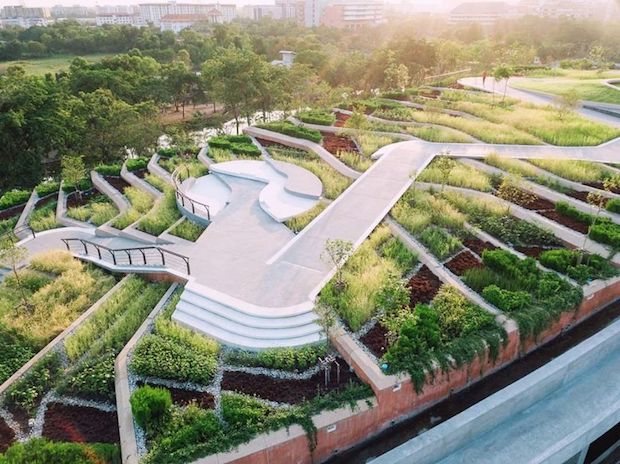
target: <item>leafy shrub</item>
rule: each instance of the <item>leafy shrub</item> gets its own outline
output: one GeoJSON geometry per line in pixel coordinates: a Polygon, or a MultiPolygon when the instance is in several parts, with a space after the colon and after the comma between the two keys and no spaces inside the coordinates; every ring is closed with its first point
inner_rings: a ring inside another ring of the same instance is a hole
{"type": "Polygon", "coordinates": [[[567,202],[558,202],[555,206],[556,211],[561,214],[565,215],[585,224],[590,225],[594,223],[594,216],[583,212],[577,209],[571,205],[567,202]]]}
{"type": "Polygon", "coordinates": [[[6,451],[4,455],[0,455],[0,464],[45,464],[49,463],[68,464],[121,464],[121,456],[119,446],[110,444],[92,444],[51,442],[42,438],[34,438],[24,443],[20,442],[14,444],[6,451]]]}
{"type": "Polygon", "coordinates": [[[490,214],[487,212],[480,211],[470,215],[471,221],[477,226],[507,244],[515,246],[556,246],[560,244],[554,234],[536,225],[509,215],[502,215],[490,214]]]}
{"type": "Polygon", "coordinates": [[[600,221],[591,227],[589,236],[595,241],[609,245],[615,250],[620,249],[620,226],[610,221],[600,221]]]}
{"type": "Polygon", "coordinates": [[[609,200],[608,200],[605,207],[607,211],[620,214],[620,198],[613,198],[609,200]]]}
{"type": "Polygon", "coordinates": [[[298,126],[287,121],[278,121],[265,124],[259,125],[260,128],[284,134],[293,137],[309,140],[316,143],[320,143],[322,139],[320,132],[316,130],[298,126]]]}
{"type": "Polygon", "coordinates": [[[148,164],[148,159],[144,157],[140,157],[138,158],[133,158],[127,159],[125,164],[128,171],[132,172],[140,170],[146,169],[148,164]]]}
{"type": "Polygon", "coordinates": [[[166,181],[161,178],[157,176],[152,174],[149,174],[145,176],[144,180],[151,185],[161,192],[164,192],[165,190],[169,185],[166,181]]]}
{"type": "Polygon", "coordinates": [[[31,368],[29,372],[11,386],[6,393],[6,402],[10,405],[19,407],[30,413],[34,412],[36,406],[43,395],[54,383],[61,370],[61,361],[58,353],[53,353],[44,358],[31,368]]]}
{"type": "Polygon", "coordinates": [[[186,346],[181,345],[157,335],[148,335],[141,340],[134,351],[130,367],[133,372],[140,375],[208,384],[214,375],[217,365],[216,359],[212,356],[207,356],[202,353],[198,353],[186,346]]]}
{"type": "Polygon", "coordinates": [[[485,250],[482,255],[484,264],[493,270],[518,282],[519,286],[525,289],[531,289],[535,287],[537,282],[538,276],[540,272],[537,268],[535,260],[531,258],[521,259],[507,250],[498,249],[496,250],[485,250]]]}
{"type": "Polygon", "coordinates": [[[170,147],[166,148],[161,148],[157,151],[159,156],[167,158],[175,156],[179,154],[179,152],[178,148],[174,147],[170,147]]]}
{"type": "Polygon", "coordinates": [[[239,155],[254,157],[260,157],[262,154],[261,150],[257,146],[253,144],[237,143],[232,143],[230,147],[231,150],[234,154],[239,155]]]}
{"type": "Polygon", "coordinates": [[[82,264],[72,256],[70,252],[57,250],[58,251],[50,251],[36,255],[32,258],[29,266],[30,268],[41,272],[59,275],[71,270],[76,271],[82,271],[82,264]]]}
{"type": "Polygon", "coordinates": [[[78,182],[76,186],[76,184],[63,181],[62,188],[65,193],[72,193],[76,191],[76,190],[81,191],[86,191],[92,189],[93,185],[91,180],[88,176],[78,182]]]}
{"type": "Polygon", "coordinates": [[[130,401],[133,415],[137,423],[148,433],[152,433],[160,429],[169,417],[172,404],[171,394],[169,390],[162,388],[154,388],[146,385],[137,389],[131,396],[130,401]]]}
{"type": "Polygon", "coordinates": [[[224,359],[226,363],[236,365],[252,367],[260,367],[290,371],[305,370],[317,364],[319,357],[324,357],[328,352],[328,345],[324,343],[316,345],[311,345],[298,348],[282,348],[270,349],[258,352],[250,352],[239,350],[232,350],[227,352],[224,359]]]}
{"type": "Polygon", "coordinates": [[[39,197],[44,197],[58,192],[59,188],[59,183],[54,181],[46,181],[39,184],[35,189],[39,197]]]}
{"type": "Polygon", "coordinates": [[[442,285],[439,291],[432,301],[432,307],[438,315],[439,324],[442,330],[442,337],[446,342],[460,337],[472,334],[484,328],[493,328],[495,324],[494,316],[472,303],[457,289],[450,285],[442,285]]]}
{"type": "Polygon", "coordinates": [[[187,218],[170,230],[170,234],[184,239],[190,241],[195,242],[202,234],[206,229],[206,227],[191,220],[187,218]]]}
{"type": "Polygon", "coordinates": [[[111,164],[107,165],[105,164],[101,164],[95,167],[95,171],[102,175],[107,176],[120,176],[120,174],[122,167],[120,164],[111,164]]]}
{"type": "Polygon", "coordinates": [[[137,228],[142,231],[155,236],[159,235],[174,224],[182,215],[177,208],[175,192],[173,188],[167,188],[163,196],[151,211],[138,223],[137,228]]]}
{"type": "Polygon", "coordinates": [[[15,189],[10,191],[5,192],[0,198],[0,210],[6,209],[15,206],[22,204],[27,202],[30,197],[31,192],[26,190],[19,190],[15,189]]]}
{"type": "Polygon", "coordinates": [[[494,285],[484,288],[482,295],[485,299],[498,308],[504,311],[511,312],[521,310],[530,305],[532,301],[530,294],[524,291],[511,291],[502,289],[494,285]]]}
{"type": "Polygon", "coordinates": [[[423,230],[419,237],[420,241],[429,248],[429,249],[434,255],[440,259],[444,259],[451,255],[462,247],[461,242],[455,237],[449,234],[443,230],[435,226],[430,226],[423,230]]]}
{"type": "Polygon", "coordinates": [[[586,283],[590,279],[602,278],[604,279],[613,277],[617,275],[617,271],[609,261],[598,255],[594,255],[584,256],[580,251],[562,249],[544,251],[539,257],[540,263],[549,268],[565,274],[582,284],[586,283]]]}
{"type": "Polygon", "coordinates": [[[35,209],[30,216],[29,220],[29,224],[33,231],[39,232],[56,228],[63,226],[56,220],[56,214],[57,202],[53,201],[35,209]]]}
{"type": "Polygon", "coordinates": [[[33,356],[35,352],[27,339],[14,330],[6,327],[0,322],[0,352],[3,354],[0,358],[0,384],[4,382],[33,356]]]}
{"type": "Polygon", "coordinates": [[[315,124],[319,125],[330,126],[334,124],[336,120],[335,115],[331,111],[317,110],[311,110],[307,111],[304,111],[297,114],[297,117],[302,121],[309,124],[315,124]]]}

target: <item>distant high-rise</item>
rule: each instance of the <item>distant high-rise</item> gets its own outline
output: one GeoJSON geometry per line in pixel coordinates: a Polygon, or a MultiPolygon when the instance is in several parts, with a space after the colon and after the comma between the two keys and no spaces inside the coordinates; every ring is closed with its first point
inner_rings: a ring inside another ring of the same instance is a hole
{"type": "Polygon", "coordinates": [[[313,27],[321,25],[340,28],[353,29],[367,25],[375,25],[380,23],[384,20],[382,0],[306,0],[304,11],[304,24],[308,27],[313,27]]]}
{"type": "Polygon", "coordinates": [[[236,8],[234,4],[225,4],[213,3],[209,4],[195,3],[179,3],[171,2],[169,3],[143,3],[139,5],[140,15],[145,22],[150,23],[156,26],[160,26],[162,19],[167,16],[174,16],[183,15],[186,20],[188,15],[194,15],[198,17],[218,18],[213,22],[231,22],[236,16],[236,8]]]}

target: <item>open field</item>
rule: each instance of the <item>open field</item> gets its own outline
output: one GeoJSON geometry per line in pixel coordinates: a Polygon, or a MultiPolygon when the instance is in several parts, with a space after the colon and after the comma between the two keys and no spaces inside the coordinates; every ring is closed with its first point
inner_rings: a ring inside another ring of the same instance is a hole
{"type": "Polygon", "coordinates": [[[620,89],[616,90],[606,86],[600,78],[593,79],[555,78],[551,79],[544,78],[540,79],[521,80],[511,86],[521,89],[538,91],[556,95],[560,95],[570,91],[575,91],[580,99],[583,100],[607,103],[620,104],[620,89]]]}
{"type": "MultiPolygon", "coordinates": [[[[43,75],[60,71],[69,68],[72,60],[78,56],[71,55],[62,55],[46,58],[22,60],[4,62],[0,62],[0,73],[5,73],[8,67],[18,65],[23,67],[28,74],[43,75]]],[[[95,62],[100,60],[107,56],[107,54],[90,54],[81,56],[83,58],[89,62],[95,62]]]]}

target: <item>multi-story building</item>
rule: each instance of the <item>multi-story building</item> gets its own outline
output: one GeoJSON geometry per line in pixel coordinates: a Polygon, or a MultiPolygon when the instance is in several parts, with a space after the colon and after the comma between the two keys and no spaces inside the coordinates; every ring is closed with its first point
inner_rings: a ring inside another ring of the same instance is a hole
{"type": "Polygon", "coordinates": [[[313,27],[321,25],[340,28],[353,29],[367,25],[376,25],[384,21],[383,10],[383,4],[382,0],[306,0],[304,12],[304,22],[307,27],[313,27]]]}
{"type": "Polygon", "coordinates": [[[199,22],[222,23],[221,11],[213,9],[209,14],[202,15],[196,14],[181,14],[167,15],[161,18],[160,23],[160,31],[172,31],[178,34],[182,30],[190,27],[199,22]]]}
{"type": "Polygon", "coordinates": [[[207,16],[215,22],[224,23],[232,21],[236,16],[236,8],[234,4],[202,4],[180,3],[171,2],[169,3],[145,3],[139,5],[140,13],[141,18],[147,23],[160,26],[162,19],[167,16],[190,15],[207,16]]]}
{"type": "Polygon", "coordinates": [[[54,5],[50,10],[51,16],[57,19],[72,18],[86,18],[95,16],[95,9],[82,6],[78,5],[69,6],[59,5],[54,5]]]}
{"type": "Polygon", "coordinates": [[[491,26],[500,20],[511,19],[520,16],[518,7],[506,2],[470,2],[459,5],[450,12],[449,21],[452,24],[470,24],[475,23],[484,26],[491,26]]]}
{"type": "Polygon", "coordinates": [[[102,13],[96,15],[95,21],[97,26],[100,26],[108,24],[115,25],[126,25],[138,27],[145,25],[139,14],[133,13],[102,13]]]}
{"type": "Polygon", "coordinates": [[[286,0],[278,0],[275,5],[247,5],[242,8],[242,16],[255,20],[259,20],[266,17],[270,17],[274,19],[282,20],[293,19],[297,19],[298,5],[299,2],[293,2],[286,0]]]}
{"type": "Polygon", "coordinates": [[[564,17],[584,19],[593,17],[597,14],[597,9],[603,6],[599,3],[589,0],[547,0],[542,3],[539,10],[540,15],[548,17],[564,17]]]}
{"type": "Polygon", "coordinates": [[[17,26],[26,28],[33,26],[45,26],[52,21],[51,15],[49,9],[40,7],[27,7],[19,5],[14,6],[4,6],[0,11],[0,23],[4,26],[17,26]]]}

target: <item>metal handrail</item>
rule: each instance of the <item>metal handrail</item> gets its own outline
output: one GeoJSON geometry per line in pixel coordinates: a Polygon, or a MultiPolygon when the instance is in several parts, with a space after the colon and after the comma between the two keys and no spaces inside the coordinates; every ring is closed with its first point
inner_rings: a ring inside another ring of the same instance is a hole
{"type": "Polygon", "coordinates": [[[210,209],[209,205],[200,202],[190,197],[181,191],[181,183],[179,182],[180,168],[185,167],[187,173],[187,177],[190,178],[189,166],[181,165],[174,170],[171,176],[175,187],[175,193],[177,200],[180,200],[183,207],[187,209],[186,200],[190,205],[192,214],[196,214],[196,206],[202,207],[205,211],[207,216],[207,220],[210,221],[210,209]]]}
{"type": "Polygon", "coordinates": [[[77,238],[66,238],[61,239],[69,251],[71,251],[71,242],[79,242],[82,246],[84,251],[83,255],[90,256],[88,245],[93,246],[97,252],[97,255],[100,260],[104,260],[104,254],[101,252],[107,252],[110,256],[114,265],[118,265],[118,260],[117,253],[122,253],[128,260],[131,266],[136,265],[131,252],[140,252],[142,259],[142,264],[146,266],[148,263],[146,251],[154,250],[158,252],[161,259],[161,265],[166,267],[166,255],[171,255],[184,261],[188,276],[191,274],[190,263],[189,257],[180,254],[160,247],[154,246],[135,247],[114,249],[85,239],[77,238]]]}
{"type": "Polygon", "coordinates": [[[18,234],[25,231],[29,231],[33,238],[36,238],[36,233],[28,224],[24,224],[12,230],[9,230],[0,235],[0,243],[7,239],[13,243],[19,240],[18,234]]]}

